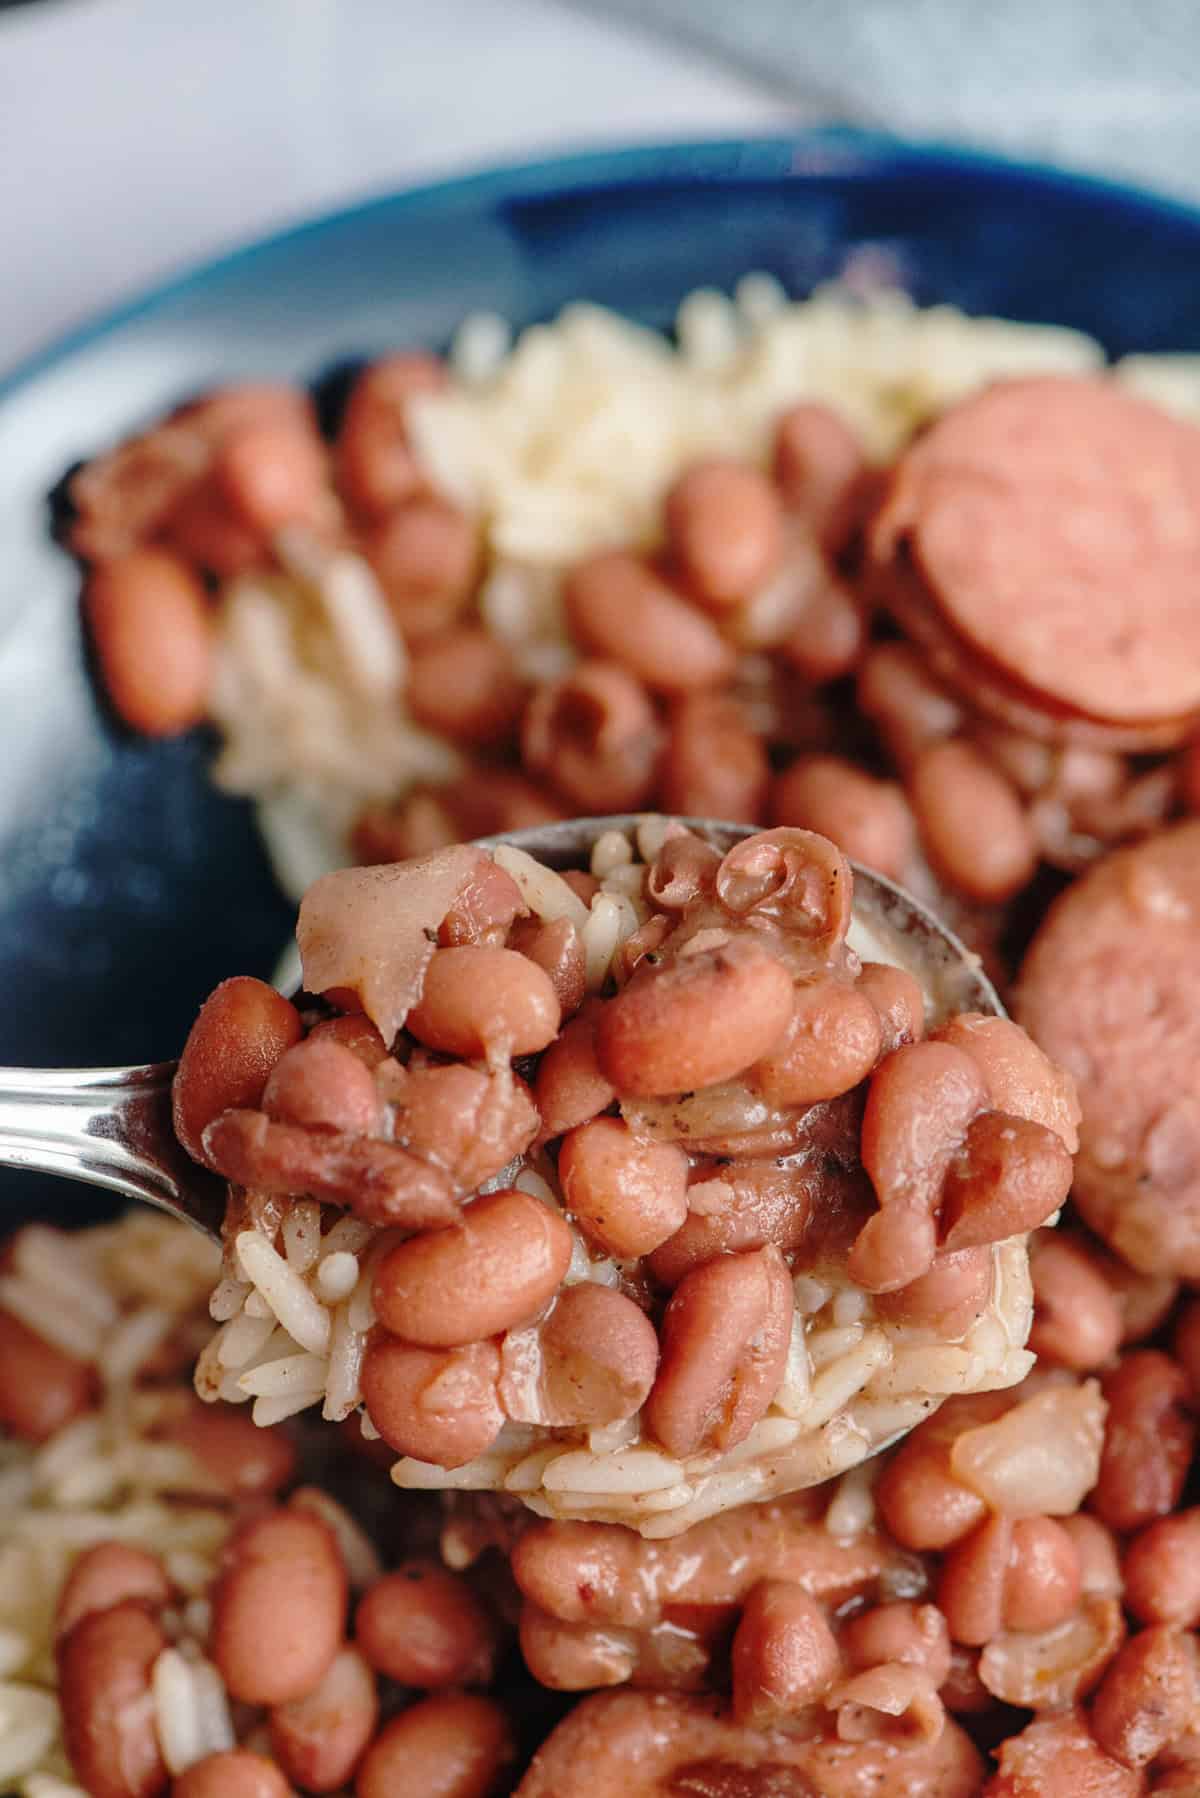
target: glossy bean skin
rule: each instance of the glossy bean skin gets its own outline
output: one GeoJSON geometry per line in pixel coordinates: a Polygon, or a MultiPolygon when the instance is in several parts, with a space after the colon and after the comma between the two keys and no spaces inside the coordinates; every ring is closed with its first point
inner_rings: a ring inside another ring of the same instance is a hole
{"type": "Polygon", "coordinates": [[[363,1361],[362,1384],[366,1409],[385,1444],[399,1454],[447,1468],[459,1467],[487,1450],[506,1420],[496,1392],[500,1371],[500,1353],[493,1342],[475,1342],[466,1347],[448,1351],[431,1351],[383,1334],[370,1343],[363,1361]]]}
{"type": "Polygon", "coordinates": [[[712,1211],[698,1209],[693,1188],[707,1182],[695,1180],[689,1188],[689,1215],[679,1230],[650,1257],[649,1267],[658,1283],[672,1289],[691,1270],[725,1253],[759,1248],[773,1242],[785,1255],[802,1247],[817,1199],[833,1205],[839,1198],[851,1205],[861,1193],[862,1181],[851,1175],[840,1190],[831,1175],[818,1181],[805,1167],[781,1166],[768,1156],[717,1163],[710,1182],[727,1189],[714,1195],[721,1201],[712,1211]]]}
{"type": "Polygon", "coordinates": [[[0,1426],[26,1442],[40,1444],[91,1407],[97,1385],[95,1368],[44,1340],[12,1313],[0,1306],[0,1426]]]}
{"type": "Polygon", "coordinates": [[[903,882],[915,851],[915,827],[903,790],[894,782],[881,780],[842,758],[828,755],[803,756],[771,784],[770,816],[776,825],[801,827],[832,839],[845,854],[892,879],[903,882]]]}
{"type": "Polygon", "coordinates": [[[1163,1352],[1140,1349],[1128,1355],[1102,1383],[1108,1407],[1099,1476],[1090,1496],[1090,1508],[1111,1528],[1121,1533],[1136,1530],[1171,1512],[1179,1502],[1196,1440],[1196,1423],[1191,1413],[1186,1375],[1163,1352]]]}
{"type": "Polygon", "coordinates": [[[307,1039],[286,1051],[269,1075],[262,1099],[262,1109],[272,1118],[313,1128],[340,1131],[355,1135],[371,1134],[379,1120],[379,1100],[372,1074],[352,1049],[327,1038],[307,1039]]]}
{"type": "Polygon", "coordinates": [[[250,1704],[275,1705],[306,1697],[323,1680],[342,1644],[347,1610],[347,1575],[330,1528],[309,1512],[274,1510],[246,1524],[235,1534],[226,1552],[223,1570],[213,1591],[212,1656],[232,1696],[250,1704]]]}
{"type": "Polygon", "coordinates": [[[1120,1304],[1099,1267],[1081,1244],[1058,1230],[1035,1237],[1030,1261],[1036,1307],[1028,1345],[1040,1359],[1081,1373],[1104,1366],[1116,1353],[1122,1341],[1122,1320],[1120,1304]]]}
{"type": "Polygon", "coordinates": [[[839,1096],[857,1085],[872,1071],[882,1048],[882,1031],[878,1014],[868,997],[853,987],[829,978],[800,984],[796,990],[791,1023],[775,1048],[747,1072],[748,1083],[774,1106],[808,1105],[839,1096]]]}
{"type": "Polygon", "coordinates": [[[651,1253],[679,1229],[687,1217],[688,1157],[677,1145],[637,1138],[620,1118],[597,1118],[567,1133],[560,1146],[559,1171],[566,1206],[590,1240],[618,1259],[630,1259],[651,1253]]]}
{"type": "Polygon", "coordinates": [[[516,920],[524,919],[528,909],[517,885],[510,875],[487,856],[479,862],[438,927],[438,943],[444,947],[471,945],[502,945],[516,920]]]}
{"type": "Polygon", "coordinates": [[[583,815],[599,815],[637,809],[648,803],[654,792],[662,735],[655,710],[641,681],[617,662],[584,658],[559,680],[540,687],[526,708],[521,727],[522,765],[548,782],[583,815]]]}
{"type": "Polygon", "coordinates": [[[534,1083],[534,1094],[541,1117],[541,1137],[550,1140],[585,1123],[607,1109],[616,1097],[615,1088],[601,1071],[596,1057],[595,1034],[600,1005],[597,1001],[569,1021],[541,1058],[534,1083]]]}
{"type": "Polygon", "coordinates": [[[710,817],[752,823],[760,821],[765,813],[770,772],[766,749],[760,735],[749,727],[736,700],[729,695],[704,692],[686,696],[673,707],[667,744],[661,762],[659,802],[665,810],[685,816],[710,817]]]}
{"type": "Polygon", "coordinates": [[[875,1295],[875,1309],[886,1320],[926,1328],[935,1327],[942,1338],[953,1341],[962,1337],[983,1312],[991,1297],[993,1282],[992,1258],[989,1246],[957,1251],[940,1251],[927,1272],[895,1291],[875,1295]]]}
{"type": "Polygon", "coordinates": [[[1127,1608],[1140,1621],[1147,1624],[1163,1623],[1190,1630],[1200,1625],[1200,1509],[1192,1508],[1175,1512],[1152,1523],[1135,1535],[1129,1544],[1122,1564],[1127,1608]]]}
{"type": "Polygon", "coordinates": [[[715,872],[714,883],[718,901],[734,918],[758,924],[772,923],[783,927],[817,961],[829,959],[843,942],[850,922],[853,882],[848,863],[833,842],[816,833],[788,826],[756,833],[727,851],[715,872]]]}
{"type": "Polygon", "coordinates": [[[857,982],[858,990],[870,999],[879,1017],[882,1035],[881,1054],[889,1054],[905,1044],[920,1041],[925,1033],[925,1001],[919,982],[908,972],[885,963],[864,962],[857,982]]]}
{"type": "Polygon", "coordinates": [[[595,1042],[598,1065],[619,1093],[652,1097],[692,1090],[734,1077],[772,1048],[787,1027],[793,1007],[793,982],[785,966],[760,944],[745,938],[729,938],[724,945],[682,956],[667,965],[641,967],[598,1017],[595,1042]]]}
{"type": "Polygon", "coordinates": [[[379,1709],[375,1680],[370,1666],[356,1647],[341,1648],[318,1687],[303,1697],[275,1707],[268,1718],[272,1749],[287,1776],[306,1793],[336,1792],[348,1784],[376,1727],[379,1709]]]}
{"type": "Polygon", "coordinates": [[[1073,1176],[1073,1161],[1059,1136],[1042,1124],[990,1110],[970,1122],[961,1149],[947,1167],[939,1226],[944,1247],[953,1251],[981,1246],[1031,1231],[1047,1221],[1067,1199],[1073,1176]]]}
{"type": "Polygon", "coordinates": [[[1021,1027],[1010,1019],[960,1012],[937,1029],[934,1040],[952,1045],[972,1057],[981,1072],[994,1109],[1043,1125],[1057,1134],[1070,1154],[1077,1150],[1080,1104],[1072,1074],[1054,1064],[1021,1027]]]}
{"type": "Polygon", "coordinates": [[[492,1075],[457,1062],[405,1070],[398,1081],[389,1073],[394,1138],[410,1152],[447,1173],[458,1190],[468,1193],[501,1171],[530,1144],[538,1129],[538,1113],[528,1086],[505,1068],[492,1075]]]}
{"type": "Polygon", "coordinates": [[[772,1244],[759,1250],[719,1257],[689,1274],[678,1285],[665,1311],[660,1329],[661,1358],[658,1377],[643,1410],[647,1427],[669,1453],[683,1457],[709,1447],[725,1451],[743,1441],[768,1408],[783,1378],[793,1316],[791,1281],[782,1255],[772,1244]]]}
{"type": "Polygon", "coordinates": [[[949,1441],[942,1432],[925,1429],[914,1432],[886,1463],[876,1491],[876,1499],[887,1527],[901,1544],[917,1551],[942,1550],[966,1537],[987,1515],[983,1499],[952,1476],[949,1463],[949,1441]]]}
{"type": "Polygon", "coordinates": [[[248,976],[235,976],[218,986],[203,1005],[185,1043],[172,1089],[173,1122],[176,1135],[193,1159],[206,1162],[202,1139],[206,1126],[227,1109],[257,1107],[270,1074],[285,1052],[299,1042],[304,1030],[296,1007],[265,983],[248,976]]]}
{"type": "MultiPolygon", "coordinates": [[[[654,1384],[660,1349],[654,1326],[637,1304],[623,1293],[585,1280],[564,1288],[548,1318],[537,1329],[540,1376],[536,1418],[529,1419],[561,1426],[577,1425],[598,1426],[636,1415],[654,1384]]],[[[527,1381],[525,1345],[521,1338],[507,1337],[502,1352],[505,1373],[499,1391],[508,1415],[521,1421],[527,1407],[510,1402],[506,1378],[511,1348],[516,1354],[516,1390],[523,1395],[527,1381]]]]}
{"type": "Polygon", "coordinates": [[[665,521],[670,547],[687,586],[706,604],[719,610],[749,596],[773,574],[782,550],[782,512],[778,492],[768,478],[753,467],[728,459],[713,458],[695,464],[676,479],[665,498],[665,521]]]}
{"type": "Polygon", "coordinates": [[[911,771],[908,791],[929,856],[953,888],[979,903],[1002,903],[1012,898],[1032,877],[1037,863],[1037,848],[1031,826],[1013,788],[970,744],[957,740],[935,744],[919,754],[911,771]]]}
{"type": "Polygon", "coordinates": [[[311,524],[319,520],[326,497],[327,457],[318,434],[302,417],[282,418],[259,418],[229,432],[218,450],[212,474],[236,516],[251,529],[268,536],[289,525],[311,524]]]}
{"type": "Polygon", "coordinates": [[[858,522],[866,496],[869,468],[862,445],[849,425],[830,408],[814,402],[802,402],[788,409],[779,419],[775,433],[772,464],[774,476],[787,506],[799,515],[830,555],[841,551],[858,522]]]}
{"type": "Polygon", "coordinates": [[[411,1343],[430,1348],[451,1348],[475,1342],[532,1320],[553,1295],[565,1275],[572,1251],[572,1235],[566,1222],[539,1199],[515,1188],[484,1194],[463,1211],[459,1227],[416,1235],[387,1252],[376,1270],[374,1290],[376,1308],[382,1324],[411,1343]]]}
{"type": "Polygon", "coordinates": [[[951,1673],[951,1645],[945,1619],[936,1606],[899,1600],[874,1606],[850,1619],[843,1629],[840,1638],[841,1649],[849,1665],[858,1668],[895,1663],[914,1666],[926,1671],[935,1687],[943,1686],[951,1673]]]}
{"type": "Polygon", "coordinates": [[[498,1645],[496,1627],[467,1580],[441,1566],[435,1559],[408,1559],[373,1585],[360,1602],[356,1616],[356,1637],[360,1648],[376,1670],[403,1685],[429,1690],[490,1683],[498,1645]]]}
{"type": "Polygon", "coordinates": [[[394,1798],[406,1789],[425,1798],[492,1798],[500,1792],[515,1752],[505,1712],[494,1700],[468,1694],[445,1694],[422,1700],[390,1721],[372,1743],[358,1771],[355,1784],[356,1798],[394,1798]]]}
{"type": "Polygon", "coordinates": [[[84,596],[85,613],[108,696],[121,719],[139,733],[158,738],[179,735],[199,723],[206,714],[212,667],[215,621],[201,581],[185,560],[161,548],[140,548],[97,567],[90,576],[84,596]]]}
{"type": "Polygon", "coordinates": [[[478,748],[505,742],[514,734],[525,700],[525,686],[514,669],[508,648],[479,627],[463,626],[440,634],[412,647],[406,695],[413,718],[426,729],[459,743],[478,748]]]}
{"type": "Polygon", "coordinates": [[[671,694],[719,685],[734,671],[735,655],[711,622],[634,555],[615,550],[596,555],[576,567],[568,577],[565,590],[566,611],[573,633],[592,653],[619,662],[653,691],[671,694]]]}
{"type": "Polygon", "coordinates": [[[405,409],[412,397],[438,390],[446,380],[445,367],[434,357],[417,353],[401,353],[384,359],[367,368],[352,388],[335,445],[335,465],[340,488],[350,506],[368,518],[376,518],[415,496],[422,484],[421,472],[408,442],[405,409]]]}
{"type": "Polygon", "coordinates": [[[560,918],[552,921],[532,919],[518,921],[510,933],[508,946],[527,956],[548,975],[558,1000],[562,1019],[569,1019],[581,1006],[586,995],[586,960],[579,934],[571,920],[560,918]]]}
{"type": "Polygon", "coordinates": [[[1086,1596],[1121,1597],[1123,1585],[1116,1540],[1112,1532],[1087,1512],[1079,1512],[1059,1520],[1060,1526],[1073,1541],[1080,1566],[1081,1590],[1086,1596]]]}
{"type": "Polygon", "coordinates": [[[503,948],[467,945],[436,950],[428,965],[420,998],[408,1015],[405,1027],[425,1045],[440,1052],[468,1057],[486,1055],[490,1047],[503,1048],[510,1056],[537,1053],[555,1039],[562,1014],[550,976],[517,951],[503,948]]]}
{"type": "Polygon", "coordinates": [[[1134,1635],[1122,1647],[1103,1678],[1093,1700],[1091,1716],[1093,1733],[1100,1747],[1114,1759],[1131,1768],[1146,1766],[1190,1726],[1195,1712],[1197,1693],[1197,1671],[1194,1644],[1182,1633],[1154,1625],[1134,1635]]]}
{"type": "Polygon", "coordinates": [[[319,1021],[310,1029],[307,1040],[331,1041],[351,1050],[368,1069],[375,1070],[387,1057],[387,1049],[376,1027],[361,1013],[339,1015],[319,1021]]]}
{"type": "Polygon", "coordinates": [[[55,1635],[60,1638],[68,1634],[83,1617],[130,1601],[138,1602],[152,1612],[166,1605],[171,1598],[171,1586],[159,1556],[120,1541],[99,1542],[87,1549],[76,1560],[59,1594],[55,1614],[55,1635]]]}
{"type": "Polygon", "coordinates": [[[246,1750],[239,1749],[211,1754],[194,1763],[175,1779],[171,1788],[172,1798],[292,1798],[292,1790],[280,1768],[263,1756],[246,1750]]]}
{"type": "Polygon", "coordinates": [[[733,1714],[738,1722],[758,1728],[773,1728],[789,1715],[820,1700],[841,1672],[841,1655],[822,1606],[799,1585],[783,1580],[765,1580],[752,1590],[743,1607],[732,1646],[733,1714]]]}
{"type": "Polygon", "coordinates": [[[84,1615],[60,1642],[58,1656],[64,1743],[75,1774],[92,1798],[156,1798],[169,1784],[154,1728],[150,1689],[152,1667],[168,1640],[141,1602],[135,1599],[84,1615]]]}
{"type": "Polygon", "coordinates": [[[983,1646],[1003,1628],[1005,1595],[1013,1549],[1013,1527],[1010,1519],[992,1515],[948,1553],[943,1564],[937,1590],[937,1602],[954,1641],[970,1646],[983,1646]]]}
{"type": "Polygon", "coordinates": [[[526,1600],[522,1607],[519,1623],[519,1638],[523,1658],[530,1673],[543,1686],[556,1691],[584,1691],[626,1683],[638,1669],[640,1645],[645,1639],[633,1631],[615,1626],[565,1622],[526,1600]]]}
{"type": "Polygon", "coordinates": [[[1054,1627],[1073,1611],[1082,1591],[1082,1567],[1073,1539],[1057,1519],[1046,1517],[1028,1517],[1014,1521],[1012,1554],[1004,1595],[1003,1620],[1006,1630],[1041,1631],[1054,1627]]]}

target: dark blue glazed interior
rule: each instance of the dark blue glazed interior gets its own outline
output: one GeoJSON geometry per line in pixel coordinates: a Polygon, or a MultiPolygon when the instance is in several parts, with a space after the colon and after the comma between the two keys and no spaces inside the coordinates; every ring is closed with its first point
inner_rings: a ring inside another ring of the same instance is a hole
{"type": "MultiPolygon", "coordinates": [[[[252,372],[314,378],[341,360],[402,343],[442,344],[465,311],[486,305],[524,325],[585,296],[661,325],[691,287],[730,285],[749,268],[769,269],[797,293],[839,272],[865,246],[885,256],[918,300],[1085,328],[1113,350],[1200,348],[1200,214],[1122,188],[969,155],[836,130],[783,141],[662,148],[575,157],[373,201],[257,244],[189,275],[56,346],[0,386],[0,992],[0,1062],[65,1064],[154,1059],[175,1053],[200,998],[226,971],[267,971],[291,925],[289,909],[274,888],[247,808],[212,792],[203,773],[211,745],[202,737],[164,746],[135,742],[112,725],[93,695],[77,624],[75,570],[48,535],[48,495],[73,461],[206,382],[252,372]]],[[[2,1178],[0,1206],[85,1216],[104,1202],[87,1190],[2,1178]]]]}

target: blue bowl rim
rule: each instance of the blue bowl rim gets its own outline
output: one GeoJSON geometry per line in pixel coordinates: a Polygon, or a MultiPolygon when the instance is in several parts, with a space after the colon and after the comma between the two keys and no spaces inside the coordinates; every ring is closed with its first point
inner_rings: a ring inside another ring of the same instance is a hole
{"type": "Polygon", "coordinates": [[[828,125],[786,135],[657,143],[576,152],[530,161],[507,162],[435,182],[387,190],[312,215],[279,230],[255,235],[219,254],[203,258],[70,328],[0,376],[0,403],[69,357],[194,287],[262,255],[399,206],[412,211],[482,202],[494,205],[578,189],[596,190],[664,181],[743,182],[836,175],[857,180],[931,173],[1105,203],[1117,211],[1196,232],[1200,251],[1200,207],[1117,179],[939,141],[910,139],[847,125],[828,125]]]}

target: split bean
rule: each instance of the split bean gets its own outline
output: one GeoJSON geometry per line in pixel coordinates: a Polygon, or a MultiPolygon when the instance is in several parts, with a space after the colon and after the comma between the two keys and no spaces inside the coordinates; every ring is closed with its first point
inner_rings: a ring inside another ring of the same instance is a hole
{"type": "Polygon", "coordinates": [[[654,792],[661,741],[657,717],[643,683],[619,663],[584,659],[559,680],[540,687],[526,708],[521,729],[522,761],[529,770],[545,779],[585,816],[636,810],[648,804],[654,792]]]}

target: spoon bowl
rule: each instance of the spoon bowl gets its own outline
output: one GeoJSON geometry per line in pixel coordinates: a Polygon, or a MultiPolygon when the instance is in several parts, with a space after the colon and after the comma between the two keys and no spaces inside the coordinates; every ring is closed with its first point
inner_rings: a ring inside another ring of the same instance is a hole
{"type": "MultiPolygon", "coordinates": [[[[73,1178],[154,1205],[220,1239],[226,1183],[191,1160],[175,1137],[171,1117],[171,1088],[176,1061],[136,1066],[93,1069],[0,1068],[0,1166],[73,1178]]],[[[853,919],[847,941],[864,959],[887,960],[913,974],[940,1013],[972,1011],[1003,1017],[1003,1005],[976,956],[926,908],[901,887],[853,861],[853,919]]],[[[487,850],[503,844],[520,848],[556,870],[581,866],[601,833],[636,829],[644,815],[626,814],[561,821],[477,840],[487,850]]],[[[681,821],[723,851],[757,833],[756,827],[687,817],[681,821]]],[[[298,958],[290,957],[277,984],[290,988],[299,982],[298,958]]]]}

